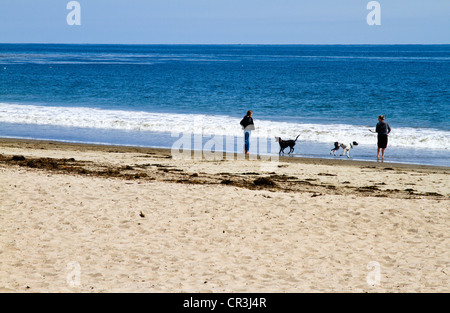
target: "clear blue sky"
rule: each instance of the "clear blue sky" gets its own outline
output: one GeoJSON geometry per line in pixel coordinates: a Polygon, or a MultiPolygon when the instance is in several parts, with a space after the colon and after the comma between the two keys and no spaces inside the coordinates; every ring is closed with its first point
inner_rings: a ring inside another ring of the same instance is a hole
{"type": "Polygon", "coordinates": [[[137,44],[336,44],[450,44],[450,0],[379,0],[381,7],[381,26],[367,26],[366,17],[369,12],[366,7],[369,0],[78,0],[81,6],[81,26],[67,26],[66,18],[69,11],[65,8],[69,0],[0,0],[0,43],[112,43],[137,44]]]}

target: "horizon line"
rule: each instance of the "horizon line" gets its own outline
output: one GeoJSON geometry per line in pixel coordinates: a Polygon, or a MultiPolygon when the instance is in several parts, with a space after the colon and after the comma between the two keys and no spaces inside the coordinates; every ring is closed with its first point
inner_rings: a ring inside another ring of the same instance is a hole
{"type": "Polygon", "coordinates": [[[11,45],[19,44],[30,45],[46,45],[44,44],[51,45],[156,45],[187,45],[198,45],[223,46],[227,45],[242,46],[294,46],[306,45],[325,46],[368,46],[379,46],[383,45],[385,46],[408,45],[450,45],[450,43],[68,43],[60,42],[62,43],[52,42],[54,43],[46,42],[0,42],[0,44],[11,45]]]}

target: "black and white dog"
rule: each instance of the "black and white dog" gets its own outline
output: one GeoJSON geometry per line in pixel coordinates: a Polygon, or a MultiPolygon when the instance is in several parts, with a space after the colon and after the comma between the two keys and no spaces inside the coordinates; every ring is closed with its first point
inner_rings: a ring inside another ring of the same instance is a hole
{"type": "Polygon", "coordinates": [[[280,149],[279,154],[283,153],[284,155],[284,148],[285,150],[288,146],[290,149],[290,150],[288,154],[292,154],[290,153],[294,152],[294,147],[297,140],[300,135],[298,135],[295,140],[283,140],[279,137],[275,137],[276,141],[279,143],[280,147],[280,149]]]}
{"type": "Polygon", "coordinates": [[[330,154],[336,155],[336,151],[338,151],[341,147],[343,150],[343,151],[341,155],[342,157],[345,153],[347,154],[347,158],[350,158],[349,150],[353,148],[353,146],[357,146],[359,144],[355,141],[351,142],[353,143],[346,144],[337,142],[334,143],[334,147],[335,148],[331,149],[330,154]]]}

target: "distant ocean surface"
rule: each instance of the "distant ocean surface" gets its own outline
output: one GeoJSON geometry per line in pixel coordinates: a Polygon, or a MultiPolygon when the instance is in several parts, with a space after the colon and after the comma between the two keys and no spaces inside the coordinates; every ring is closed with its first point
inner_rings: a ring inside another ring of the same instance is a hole
{"type": "MultiPolygon", "coordinates": [[[[335,141],[360,143],[350,152],[355,160],[376,160],[376,136],[367,130],[375,128],[378,115],[383,114],[392,129],[385,161],[392,162],[450,166],[450,45],[287,45],[283,46],[261,45],[70,45],[0,44],[0,137],[42,139],[75,142],[171,148],[182,133],[200,133],[206,142],[212,136],[243,137],[239,122],[248,110],[253,110],[256,128],[251,138],[262,138],[279,150],[272,136],[292,139],[300,134],[294,156],[332,158],[329,153],[335,141]]],[[[237,145],[223,149],[242,152],[237,145]]]]}

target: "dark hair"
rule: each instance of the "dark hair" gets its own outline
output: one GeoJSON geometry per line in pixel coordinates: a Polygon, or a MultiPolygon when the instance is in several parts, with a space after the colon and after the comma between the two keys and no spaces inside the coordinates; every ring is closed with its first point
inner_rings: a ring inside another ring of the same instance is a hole
{"type": "Polygon", "coordinates": [[[251,116],[253,112],[250,110],[248,111],[246,116],[250,116],[249,117],[251,116]]]}

